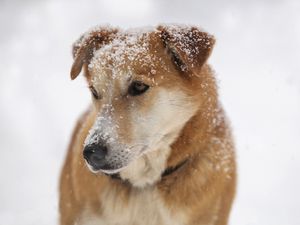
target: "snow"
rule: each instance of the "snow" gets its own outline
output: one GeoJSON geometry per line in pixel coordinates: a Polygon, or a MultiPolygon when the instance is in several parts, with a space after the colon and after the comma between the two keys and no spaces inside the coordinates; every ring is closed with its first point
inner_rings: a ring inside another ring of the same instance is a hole
{"type": "Polygon", "coordinates": [[[177,48],[188,56],[186,59],[193,63],[193,59],[199,52],[198,46],[209,49],[212,47],[213,36],[209,34],[204,33],[203,29],[199,27],[193,25],[173,24],[167,24],[162,27],[166,26],[166,32],[173,35],[170,35],[172,36],[167,38],[167,42],[176,43],[177,43],[177,48]],[[194,46],[193,42],[194,43],[198,43],[197,44],[192,50],[190,46],[194,46]],[[200,32],[197,31],[199,30],[200,32]]]}
{"type": "Polygon", "coordinates": [[[127,61],[137,61],[137,56],[142,54],[146,56],[141,63],[148,65],[153,63],[152,56],[146,55],[149,50],[148,40],[149,38],[149,32],[144,33],[135,31],[127,33],[129,31],[124,31],[120,30],[112,42],[106,45],[98,50],[94,53],[94,57],[89,65],[89,68],[92,69],[94,68],[99,70],[106,69],[107,65],[109,66],[108,70],[112,70],[112,78],[116,79],[121,70],[120,69],[125,66],[127,61]],[[107,64],[110,60],[113,64],[107,64]]]}
{"type": "Polygon", "coordinates": [[[117,134],[116,130],[118,129],[118,125],[113,123],[113,118],[111,117],[111,113],[113,110],[112,106],[109,104],[104,104],[102,109],[102,114],[97,115],[97,117],[96,121],[85,140],[84,144],[85,146],[92,145],[96,143],[99,143],[104,140],[109,144],[113,144],[117,139],[117,134]]]}
{"type": "Polygon", "coordinates": [[[0,72],[0,175],[1,179],[0,194],[0,224],[11,225],[46,225],[55,224],[57,220],[57,191],[59,172],[61,168],[70,136],[76,120],[89,104],[90,96],[87,85],[82,75],[71,83],[69,74],[72,63],[71,46],[83,31],[96,24],[110,24],[124,28],[172,22],[172,23],[193,24],[202,27],[214,36],[217,41],[209,61],[215,69],[219,83],[221,100],[231,121],[236,141],[239,178],[238,191],[231,217],[231,224],[257,225],[261,224],[280,225],[284,224],[295,225],[300,224],[300,181],[299,177],[300,165],[299,161],[300,131],[300,67],[298,62],[300,57],[300,4],[299,0],[273,1],[190,1],[169,0],[161,1],[148,0],[106,1],[93,1],[89,2],[81,0],[67,1],[52,0],[38,1],[11,1],[5,0],[0,2],[0,72]]]}

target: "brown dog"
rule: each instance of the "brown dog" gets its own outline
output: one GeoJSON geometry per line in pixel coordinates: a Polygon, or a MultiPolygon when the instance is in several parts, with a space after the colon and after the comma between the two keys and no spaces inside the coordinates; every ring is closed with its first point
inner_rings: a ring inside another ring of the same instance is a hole
{"type": "Polygon", "coordinates": [[[234,150],[231,134],[222,109],[219,103],[214,75],[206,61],[211,53],[215,41],[213,37],[197,28],[177,25],[166,25],[155,28],[123,31],[108,27],[98,27],[84,34],[73,46],[74,63],[71,72],[72,79],[76,78],[83,68],[93,99],[93,104],[79,121],[73,135],[60,180],[60,225],[103,225],[149,225],[180,225],[226,225],[235,192],[236,180],[234,150]]]}

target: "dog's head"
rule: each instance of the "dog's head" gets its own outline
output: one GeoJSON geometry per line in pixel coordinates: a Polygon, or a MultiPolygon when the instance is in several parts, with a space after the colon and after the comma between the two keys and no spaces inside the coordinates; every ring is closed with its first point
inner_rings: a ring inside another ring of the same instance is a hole
{"type": "Polygon", "coordinates": [[[121,31],[117,29],[100,27],[92,30],[81,37],[73,46],[74,61],[71,72],[71,78],[75,79],[79,74],[82,68],[87,79],[91,93],[96,114],[95,121],[85,141],[84,156],[90,168],[94,171],[102,171],[106,173],[116,173],[147,152],[156,150],[171,145],[182,129],[185,123],[194,115],[205,99],[205,80],[202,76],[203,70],[207,70],[205,64],[210,54],[215,41],[212,36],[195,27],[186,27],[174,25],[169,25],[147,30],[131,30],[121,31]]]}

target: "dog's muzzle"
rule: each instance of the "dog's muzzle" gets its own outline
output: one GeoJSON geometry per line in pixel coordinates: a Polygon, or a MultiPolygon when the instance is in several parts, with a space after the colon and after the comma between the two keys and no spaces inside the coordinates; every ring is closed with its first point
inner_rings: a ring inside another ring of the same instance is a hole
{"type": "Polygon", "coordinates": [[[108,151],[106,146],[99,144],[95,143],[95,144],[88,145],[84,148],[83,153],[84,158],[87,162],[94,170],[98,170],[102,169],[106,166],[106,162],[105,158],[107,154],[108,151]]]}

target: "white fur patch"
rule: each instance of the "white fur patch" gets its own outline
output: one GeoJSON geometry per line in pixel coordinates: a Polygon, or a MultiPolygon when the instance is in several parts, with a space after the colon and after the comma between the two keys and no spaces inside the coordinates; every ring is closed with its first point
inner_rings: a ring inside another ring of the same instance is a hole
{"type": "Polygon", "coordinates": [[[166,148],[153,151],[143,155],[131,163],[124,169],[120,173],[121,178],[130,182],[133,186],[140,187],[144,187],[147,185],[152,185],[160,179],[162,173],[166,166],[166,162],[171,150],[168,146],[166,148]]]}
{"type": "Polygon", "coordinates": [[[128,198],[128,202],[121,201],[117,201],[119,193],[114,189],[108,187],[102,191],[100,197],[102,202],[104,203],[103,212],[101,216],[86,211],[78,222],[78,225],[140,225],[144,224],[151,225],[181,225],[186,223],[186,217],[181,213],[171,214],[170,210],[164,205],[163,200],[160,196],[158,191],[154,187],[150,187],[142,189],[132,189],[129,194],[128,198]]]}

